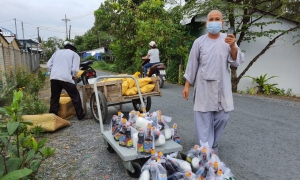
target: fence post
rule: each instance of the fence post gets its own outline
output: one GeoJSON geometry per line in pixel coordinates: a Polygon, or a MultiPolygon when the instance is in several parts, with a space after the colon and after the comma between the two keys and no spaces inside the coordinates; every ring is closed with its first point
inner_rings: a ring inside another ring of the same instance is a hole
{"type": "Polygon", "coordinates": [[[12,70],[15,71],[16,69],[15,56],[13,46],[12,48],[10,45],[9,50],[11,61],[12,70]]]}
{"type": "Polygon", "coordinates": [[[3,47],[2,43],[0,43],[0,69],[1,67],[0,71],[2,79],[2,81],[5,85],[6,83],[6,77],[4,76],[5,68],[4,54],[3,47]]]}

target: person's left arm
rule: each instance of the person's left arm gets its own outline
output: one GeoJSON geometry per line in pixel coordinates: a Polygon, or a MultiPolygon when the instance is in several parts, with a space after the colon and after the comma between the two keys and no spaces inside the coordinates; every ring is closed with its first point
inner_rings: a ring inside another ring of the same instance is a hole
{"type": "Polygon", "coordinates": [[[242,53],[240,49],[237,45],[236,43],[236,39],[234,35],[232,34],[227,34],[229,35],[225,38],[225,42],[228,44],[229,44],[230,51],[230,55],[228,59],[229,63],[232,65],[236,67],[243,63],[244,61],[244,53],[242,53]]]}
{"type": "Polygon", "coordinates": [[[72,77],[75,77],[77,74],[79,70],[80,62],[80,58],[78,54],[76,53],[74,53],[72,64],[71,73],[72,71],[72,77]]]}
{"type": "Polygon", "coordinates": [[[56,53],[57,52],[55,52],[48,61],[47,64],[48,73],[49,71],[51,73],[52,68],[53,64],[53,60],[56,53]]]}
{"type": "Polygon", "coordinates": [[[150,58],[150,53],[151,55],[150,51],[150,49],[145,57],[143,57],[141,58],[146,60],[150,58]]]}

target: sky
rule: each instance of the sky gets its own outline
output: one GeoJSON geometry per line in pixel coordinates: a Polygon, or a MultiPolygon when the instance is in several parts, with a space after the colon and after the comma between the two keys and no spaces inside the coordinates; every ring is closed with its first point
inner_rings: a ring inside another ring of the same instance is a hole
{"type": "Polygon", "coordinates": [[[16,33],[15,22],[16,18],[17,33],[18,39],[23,39],[23,32],[24,32],[24,39],[36,39],[38,35],[37,27],[39,27],[39,34],[42,40],[46,40],[50,37],[56,37],[64,39],[66,38],[66,23],[61,19],[65,19],[65,15],[71,21],[67,21],[67,29],[68,33],[71,24],[71,40],[77,35],[82,35],[88,30],[93,27],[94,21],[95,21],[94,17],[93,12],[99,8],[101,4],[104,0],[34,0],[0,0],[0,26],[13,32],[16,33]],[[22,21],[23,23],[23,27],[24,31],[22,29],[22,21]]]}

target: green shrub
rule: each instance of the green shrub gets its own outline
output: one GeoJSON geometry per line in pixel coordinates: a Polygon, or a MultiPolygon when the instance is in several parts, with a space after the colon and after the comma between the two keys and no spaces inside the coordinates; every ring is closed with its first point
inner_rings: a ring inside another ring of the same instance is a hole
{"type": "Polygon", "coordinates": [[[173,57],[166,69],[167,80],[169,83],[173,83],[177,84],[178,82],[179,75],[178,73],[180,61],[180,57],[173,57]]]}
{"type": "Polygon", "coordinates": [[[258,77],[245,76],[243,77],[251,78],[253,80],[253,84],[257,83],[256,84],[256,86],[252,87],[250,91],[251,94],[254,94],[256,90],[257,94],[272,94],[281,95],[281,90],[275,86],[279,85],[277,84],[271,84],[267,83],[267,81],[273,78],[278,77],[276,76],[272,76],[268,78],[267,77],[266,78],[267,74],[265,74],[258,77]]]}
{"type": "Polygon", "coordinates": [[[49,109],[49,103],[44,101],[43,101],[36,96],[32,94],[30,94],[26,92],[24,92],[24,95],[22,103],[23,107],[23,113],[27,115],[42,114],[46,113],[49,109]]]}
{"type": "Polygon", "coordinates": [[[46,143],[47,139],[43,139],[38,142],[27,130],[27,126],[33,124],[28,122],[24,122],[21,118],[23,114],[22,102],[23,96],[23,91],[13,91],[13,99],[11,105],[0,108],[0,113],[5,115],[8,117],[5,122],[1,121],[0,126],[0,132],[1,136],[0,141],[0,165],[0,179],[33,179],[39,168],[42,162],[50,156],[54,154],[56,150],[49,147],[44,147],[46,143]]]}
{"type": "Polygon", "coordinates": [[[94,63],[93,63],[92,67],[95,69],[99,69],[113,72],[118,72],[116,69],[116,65],[114,64],[107,63],[104,61],[98,61],[94,63]]]}
{"type": "Polygon", "coordinates": [[[44,73],[41,71],[39,69],[37,73],[33,73],[27,68],[21,67],[16,69],[16,71],[11,71],[3,74],[6,78],[6,82],[1,82],[2,87],[0,91],[1,96],[0,97],[0,105],[2,106],[6,105],[10,102],[12,101],[12,95],[13,90],[19,89],[20,90],[21,89],[26,92],[33,95],[33,96],[37,96],[38,92],[44,87],[45,81],[46,78],[44,73]]]}
{"type": "Polygon", "coordinates": [[[98,61],[98,59],[93,56],[89,55],[91,56],[88,56],[81,61],[84,61],[91,60],[98,61]]]}

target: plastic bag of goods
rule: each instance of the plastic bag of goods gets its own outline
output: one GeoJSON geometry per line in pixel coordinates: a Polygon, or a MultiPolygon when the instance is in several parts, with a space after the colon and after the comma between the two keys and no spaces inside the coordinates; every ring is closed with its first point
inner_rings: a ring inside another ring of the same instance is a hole
{"type": "Polygon", "coordinates": [[[179,163],[179,168],[177,168],[181,171],[179,172],[185,172],[192,171],[190,163],[187,162],[187,161],[180,159],[172,157],[169,155],[168,154],[166,158],[170,160],[172,160],[172,162],[174,162],[177,166],[179,163]]]}
{"type": "Polygon", "coordinates": [[[206,179],[213,179],[218,180],[231,179],[229,178],[235,179],[234,175],[232,174],[230,169],[227,167],[226,166],[223,162],[220,162],[218,165],[218,167],[214,165],[215,166],[209,166],[209,169],[207,174],[206,179]]]}

